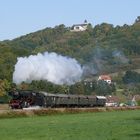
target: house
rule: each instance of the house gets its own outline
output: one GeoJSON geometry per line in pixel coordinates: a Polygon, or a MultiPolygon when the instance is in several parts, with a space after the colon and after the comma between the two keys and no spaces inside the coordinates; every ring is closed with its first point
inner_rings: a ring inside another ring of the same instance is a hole
{"type": "Polygon", "coordinates": [[[120,101],[119,97],[113,95],[109,95],[107,96],[106,97],[106,106],[111,107],[115,107],[119,105],[120,101]]]}
{"type": "Polygon", "coordinates": [[[111,82],[111,77],[108,75],[100,75],[98,79],[98,80],[102,80],[108,83],[109,84],[111,84],[112,80],[111,82]]]}
{"type": "Polygon", "coordinates": [[[88,24],[86,20],[85,20],[83,24],[77,24],[73,25],[70,31],[73,32],[78,32],[87,30],[88,24]]]}

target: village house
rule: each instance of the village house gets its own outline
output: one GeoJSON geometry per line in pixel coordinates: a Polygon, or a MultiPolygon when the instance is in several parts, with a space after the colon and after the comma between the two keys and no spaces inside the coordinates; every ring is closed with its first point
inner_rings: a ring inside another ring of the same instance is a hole
{"type": "Polygon", "coordinates": [[[88,24],[86,20],[85,20],[83,24],[77,24],[73,25],[70,31],[73,32],[78,32],[87,30],[88,24]]]}
{"type": "Polygon", "coordinates": [[[98,79],[98,80],[102,80],[108,83],[109,84],[111,84],[112,80],[111,82],[111,77],[108,75],[100,75],[98,79]]]}
{"type": "Polygon", "coordinates": [[[106,106],[111,107],[115,107],[119,106],[120,101],[119,97],[113,95],[109,95],[107,96],[106,97],[106,106]]]}

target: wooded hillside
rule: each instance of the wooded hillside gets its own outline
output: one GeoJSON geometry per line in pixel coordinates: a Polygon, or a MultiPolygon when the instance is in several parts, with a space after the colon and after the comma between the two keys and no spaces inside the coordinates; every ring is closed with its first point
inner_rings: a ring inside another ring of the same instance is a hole
{"type": "Polygon", "coordinates": [[[60,25],[53,28],[46,28],[42,30],[22,36],[13,40],[6,40],[0,42],[0,79],[2,80],[6,79],[8,82],[12,83],[12,76],[17,59],[17,57],[28,56],[32,54],[36,54],[39,52],[44,52],[46,51],[51,52],[55,52],[59,54],[72,57],[78,60],[81,65],[87,65],[94,68],[97,72],[90,73],[90,75],[106,73],[118,72],[136,69],[140,68],[140,17],[137,17],[133,25],[128,25],[118,26],[114,27],[112,24],[104,23],[97,25],[93,26],[89,24],[87,30],[83,32],[70,32],[70,27],[66,27],[64,24],[60,25]]]}

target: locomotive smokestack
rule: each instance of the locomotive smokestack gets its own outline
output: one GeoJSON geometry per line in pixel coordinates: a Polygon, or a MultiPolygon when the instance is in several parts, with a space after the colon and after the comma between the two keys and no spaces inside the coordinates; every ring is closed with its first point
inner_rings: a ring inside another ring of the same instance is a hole
{"type": "Polygon", "coordinates": [[[55,84],[61,85],[65,84],[70,85],[75,83],[76,82],[80,81],[83,71],[79,63],[74,59],[69,57],[65,57],[57,54],[55,53],[50,53],[46,52],[43,54],[39,53],[36,55],[31,55],[28,57],[20,57],[16,60],[18,60],[15,66],[15,70],[13,74],[13,82],[17,84],[19,84],[23,82],[25,82],[29,83],[34,80],[46,80],[55,84]]]}

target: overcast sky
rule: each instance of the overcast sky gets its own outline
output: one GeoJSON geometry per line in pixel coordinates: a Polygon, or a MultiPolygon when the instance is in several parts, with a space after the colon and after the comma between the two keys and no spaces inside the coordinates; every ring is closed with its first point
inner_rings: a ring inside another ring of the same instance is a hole
{"type": "Polygon", "coordinates": [[[85,19],[93,25],[99,24],[103,22],[106,22],[115,25],[121,25],[126,24],[130,25],[133,24],[137,16],[140,16],[140,0],[0,0],[0,39],[1,41],[7,39],[12,39],[31,32],[34,32],[41,29],[48,27],[53,27],[60,24],[64,24],[67,26],[71,26],[74,24],[82,23],[85,19]]]}

